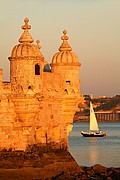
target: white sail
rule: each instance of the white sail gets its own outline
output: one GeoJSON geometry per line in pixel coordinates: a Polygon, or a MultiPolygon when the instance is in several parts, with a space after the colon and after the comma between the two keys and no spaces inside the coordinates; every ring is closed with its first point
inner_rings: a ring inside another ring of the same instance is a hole
{"type": "Polygon", "coordinates": [[[91,101],[90,103],[90,131],[99,131],[99,129],[98,125],[94,111],[92,105],[91,101]]]}

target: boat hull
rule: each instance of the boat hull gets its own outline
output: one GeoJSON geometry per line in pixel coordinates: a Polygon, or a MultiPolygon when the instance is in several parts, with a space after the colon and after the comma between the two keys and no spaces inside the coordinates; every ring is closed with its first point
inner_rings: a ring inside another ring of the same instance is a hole
{"type": "Polygon", "coordinates": [[[104,132],[97,133],[93,132],[81,132],[81,134],[85,137],[102,137],[106,136],[106,133],[104,132]]]}
{"type": "Polygon", "coordinates": [[[106,136],[106,133],[100,130],[99,129],[99,128],[96,117],[94,111],[91,101],[90,104],[90,128],[89,126],[90,131],[88,132],[86,132],[82,131],[81,134],[85,137],[102,137],[106,136]]]}

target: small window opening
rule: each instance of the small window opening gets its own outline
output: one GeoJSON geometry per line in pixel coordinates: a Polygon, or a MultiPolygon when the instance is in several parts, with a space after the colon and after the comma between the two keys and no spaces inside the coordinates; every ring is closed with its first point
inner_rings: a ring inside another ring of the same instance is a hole
{"type": "Polygon", "coordinates": [[[40,68],[39,64],[36,64],[35,67],[35,75],[40,75],[40,68]]]}
{"type": "Polygon", "coordinates": [[[31,86],[28,86],[28,89],[31,89],[31,86]]]}
{"type": "Polygon", "coordinates": [[[66,85],[70,85],[70,81],[66,81],[66,85]]]}

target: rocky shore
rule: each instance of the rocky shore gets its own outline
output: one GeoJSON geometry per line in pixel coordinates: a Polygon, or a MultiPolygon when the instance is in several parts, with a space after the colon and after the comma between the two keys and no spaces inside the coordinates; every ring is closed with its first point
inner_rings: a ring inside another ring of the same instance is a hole
{"type": "Polygon", "coordinates": [[[86,180],[120,180],[120,168],[107,168],[101,165],[97,164],[91,167],[83,167],[82,165],[80,168],[74,159],[70,154],[68,151],[62,150],[58,150],[49,148],[40,150],[37,146],[31,150],[24,152],[25,151],[20,151],[4,150],[0,151],[0,180],[73,180],[77,179],[86,180]]]}
{"type": "Polygon", "coordinates": [[[80,168],[84,171],[78,176],[80,179],[89,180],[120,180],[120,168],[116,168],[112,167],[108,168],[103,166],[99,164],[96,164],[96,165],[89,167],[82,167],[80,168]]]}

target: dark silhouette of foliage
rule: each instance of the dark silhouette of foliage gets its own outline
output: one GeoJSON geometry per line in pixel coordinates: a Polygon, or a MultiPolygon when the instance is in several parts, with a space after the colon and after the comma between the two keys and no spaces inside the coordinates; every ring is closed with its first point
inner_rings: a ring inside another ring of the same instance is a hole
{"type": "MultiPolygon", "coordinates": [[[[108,98],[105,102],[103,100],[103,103],[99,106],[95,108],[95,111],[103,110],[107,111],[105,110],[110,110],[114,108],[120,104],[120,95],[116,95],[116,96],[112,98],[108,98]]],[[[99,102],[101,103],[101,99],[99,102]]],[[[95,101],[94,100],[94,102],[95,102],[95,101]]]]}

